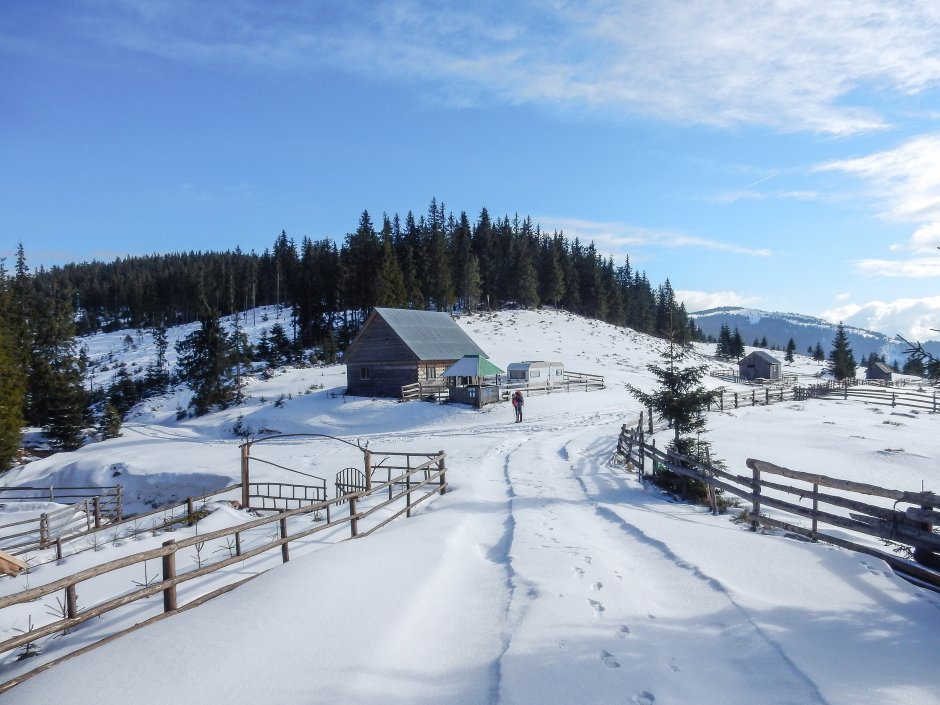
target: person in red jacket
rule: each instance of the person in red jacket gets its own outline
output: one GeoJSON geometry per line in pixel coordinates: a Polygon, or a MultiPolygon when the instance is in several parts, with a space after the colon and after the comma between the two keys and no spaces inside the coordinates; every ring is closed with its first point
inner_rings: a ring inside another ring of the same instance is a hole
{"type": "Polygon", "coordinates": [[[524,400],[521,390],[516,390],[512,396],[512,404],[515,410],[515,421],[521,423],[522,419],[524,400]]]}

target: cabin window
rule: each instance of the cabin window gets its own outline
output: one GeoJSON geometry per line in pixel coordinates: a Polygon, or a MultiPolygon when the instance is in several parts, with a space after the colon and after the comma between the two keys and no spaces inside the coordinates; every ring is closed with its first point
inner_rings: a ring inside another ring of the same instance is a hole
{"type": "Polygon", "coordinates": [[[370,369],[367,367],[360,367],[360,379],[366,381],[371,379],[370,373],[370,369]]]}
{"type": "Polygon", "coordinates": [[[427,365],[425,369],[425,375],[426,379],[437,379],[437,370],[436,366],[432,365],[427,365]]]}
{"type": "Polygon", "coordinates": [[[509,379],[526,379],[526,375],[525,370],[509,370],[509,379]]]}

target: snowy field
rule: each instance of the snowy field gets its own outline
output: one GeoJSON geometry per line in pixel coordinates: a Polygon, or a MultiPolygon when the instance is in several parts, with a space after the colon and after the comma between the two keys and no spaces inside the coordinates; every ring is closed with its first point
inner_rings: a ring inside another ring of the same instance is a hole
{"type": "MultiPolygon", "coordinates": [[[[727,516],[672,501],[611,461],[621,423],[636,424],[640,409],[623,384],[650,389],[658,342],[639,334],[563,313],[515,311],[462,317],[459,322],[499,367],[524,359],[561,360],[568,370],[605,375],[606,390],[530,396],[520,425],[507,402],[478,411],[459,406],[342,397],[346,377],[342,367],[289,370],[251,384],[247,404],[198,419],[175,419],[186,394],[167,395],[133,411],[119,438],[30,463],[3,476],[5,485],[123,484],[137,509],[239,481],[237,422],[255,432],[321,433],[369,443],[376,451],[447,452],[449,492],[365,540],[341,541],[324,537],[239,589],[53,668],[0,697],[0,703],[81,702],[160,705],[171,702],[250,703],[638,704],[771,705],[940,704],[940,595],[911,585],[869,556],[771,534],[753,534],[727,516]]],[[[940,489],[939,416],[844,401],[810,400],[708,415],[713,453],[742,474],[748,456],[807,471],[907,490],[940,489]]],[[[354,462],[347,446],[324,441],[269,446],[273,461],[327,478],[354,462]]],[[[0,583],[2,595],[42,584],[99,561],[140,550],[156,539],[116,542],[0,583]]],[[[204,521],[205,531],[238,522],[244,514],[223,506],[204,521]]],[[[131,587],[111,585],[96,593],[79,585],[80,607],[131,587]]],[[[97,354],[119,356],[122,333],[96,338],[97,354]]],[[[10,653],[0,666],[3,681],[24,668],[10,653]]],[[[784,372],[817,373],[819,364],[800,358],[784,372]]],[[[60,641],[101,633],[105,626],[89,623],[60,641]]],[[[0,623],[4,639],[27,625],[0,623]]],[[[146,366],[146,335],[136,352],[146,366]]],[[[117,627],[136,621],[132,614],[119,618],[117,627]]],[[[270,479],[295,482],[271,469],[270,479]]]]}

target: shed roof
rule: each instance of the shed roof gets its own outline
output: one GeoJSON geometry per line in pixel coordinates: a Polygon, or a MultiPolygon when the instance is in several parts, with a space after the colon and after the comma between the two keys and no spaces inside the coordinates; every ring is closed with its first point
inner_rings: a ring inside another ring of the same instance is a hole
{"type": "Polygon", "coordinates": [[[459,327],[449,313],[426,311],[375,307],[375,313],[383,318],[405,345],[413,351],[419,360],[446,360],[457,359],[469,354],[474,354],[487,357],[486,353],[459,327]]]}
{"type": "Polygon", "coordinates": [[[879,361],[872,364],[871,368],[879,371],[885,374],[889,375],[893,374],[893,370],[889,366],[879,361]]]}
{"type": "Polygon", "coordinates": [[[505,372],[485,358],[479,355],[467,355],[456,362],[443,373],[443,377],[480,377],[501,374],[505,372]]]}
{"type": "Polygon", "coordinates": [[[743,358],[738,364],[742,363],[750,358],[755,357],[772,364],[780,364],[779,360],[765,351],[759,350],[751,353],[743,358]]]}

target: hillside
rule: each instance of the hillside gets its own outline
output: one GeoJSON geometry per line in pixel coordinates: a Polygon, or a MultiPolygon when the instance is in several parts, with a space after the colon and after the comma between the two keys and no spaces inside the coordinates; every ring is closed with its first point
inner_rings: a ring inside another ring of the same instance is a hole
{"type": "MultiPolygon", "coordinates": [[[[30,463],[4,477],[4,484],[109,478],[117,467],[123,480],[139,488],[142,505],[195,484],[224,483],[239,476],[237,422],[254,431],[313,432],[366,441],[377,451],[446,451],[451,491],[369,538],[339,543],[311,541],[286,563],[199,608],[172,617],[56,667],[1,696],[0,703],[69,702],[81,691],[99,703],[154,705],[195,699],[208,703],[529,703],[542,705],[765,702],[771,705],[939,704],[934,657],[940,642],[940,597],[901,580],[877,560],[825,545],[794,541],[779,533],[753,534],[724,516],[673,501],[611,461],[620,424],[635,423],[640,410],[623,385],[650,388],[660,340],[562,312],[520,310],[462,317],[458,322],[501,368],[518,359],[561,360],[568,370],[604,374],[606,390],[529,396],[523,424],[514,424],[508,403],[483,409],[341,396],[346,376],[343,367],[288,369],[252,380],[246,405],[198,418],[176,419],[186,394],[172,393],[134,409],[121,437],[30,463]]],[[[742,472],[745,457],[757,457],[801,469],[912,490],[940,487],[936,415],[883,411],[858,403],[812,401],[742,409],[708,416],[716,454],[742,472]]],[[[271,460],[330,478],[348,462],[341,449],[325,443],[289,444],[272,450],[271,460]]],[[[37,567],[28,577],[32,586],[53,580],[70,567],[68,562],[37,567]]],[[[84,627],[44,648],[108,627],[103,622],[84,627]]],[[[5,677],[25,666],[8,653],[0,666],[5,677]]],[[[799,355],[791,370],[811,374],[819,365],[799,355]]],[[[209,526],[237,519],[238,511],[216,510],[209,526]]],[[[102,599],[92,586],[81,586],[79,598],[88,605],[102,599]]],[[[22,582],[0,580],[3,595],[23,588],[22,582]]],[[[145,614],[134,609],[120,617],[127,625],[145,614]]],[[[0,629],[5,636],[26,625],[6,622],[0,629]]],[[[101,558],[133,546],[103,547],[101,558]]],[[[713,346],[698,346],[701,361],[713,346]]]]}
{"type": "MultiPolygon", "coordinates": [[[[736,307],[719,307],[690,313],[696,324],[706,335],[717,337],[723,324],[731,329],[738,328],[746,344],[766,337],[768,344],[782,350],[786,347],[788,340],[792,337],[799,352],[804,352],[819,342],[827,353],[831,349],[837,326],[825,320],[800,314],[762,311],[756,309],[736,307]]],[[[856,359],[866,357],[873,352],[880,356],[884,355],[889,364],[897,360],[903,364],[907,357],[905,353],[907,346],[893,336],[846,325],[845,330],[856,359]]],[[[925,349],[936,355],[940,355],[940,341],[924,342],[925,349]]]]}

